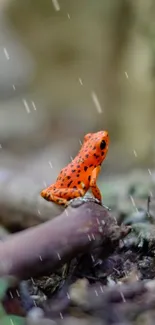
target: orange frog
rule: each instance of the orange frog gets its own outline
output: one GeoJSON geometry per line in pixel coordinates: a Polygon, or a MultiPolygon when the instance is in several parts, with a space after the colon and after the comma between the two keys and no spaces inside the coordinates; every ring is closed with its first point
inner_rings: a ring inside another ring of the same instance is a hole
{"type": "Polygon", "coordinates": [[[106,156],[108,150],[109,140],[109,136],[107,131],[98,131],[100,132],[86,134],[81,148],[79,152],[72,162],[68,164],[65,168],[63,168],[57,178],[56,182],[45,189],[41,191],[41,196],[47,200],[52,201],[58,204],[67,206],[70,200],[80,197],[83,197],[90,188],[95,198],[101,202],[101,194],[99,189],[96,184],[97,178],[101,168],[101,165],[106,156]]]}

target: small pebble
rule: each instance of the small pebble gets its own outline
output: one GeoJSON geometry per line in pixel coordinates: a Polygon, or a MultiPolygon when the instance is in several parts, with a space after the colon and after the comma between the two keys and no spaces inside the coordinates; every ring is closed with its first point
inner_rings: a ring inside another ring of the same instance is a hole
{"type": "Polygon", "coordinates": [[[44,312],[41,308],[37,307],[34,307],[29,311],[27,316],[29,316],[27,317],[33,319],[31,320],[36,320],[44,317],[44,312]]]}

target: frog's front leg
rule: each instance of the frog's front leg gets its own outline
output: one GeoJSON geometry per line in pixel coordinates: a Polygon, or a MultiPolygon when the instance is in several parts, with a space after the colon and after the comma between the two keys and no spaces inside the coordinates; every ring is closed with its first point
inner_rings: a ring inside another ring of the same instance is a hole
{"type": "Polygon", "coordinates": [[[41,192],[41,196],[45,198],[47,201],[51,201],[55,203],[61,205],[66,206],[68,205],[70,200],[80,197],[84,196],[85,192],[83,189],[73,188],[58,188],[60,189],[50,190],[45,190],[41,192]]]}
{"type": "Polygon", "coordinates": [[[93,169],[91,176],[90,183],[90,185],[89,185],[95,198],[99,200],[101,202],[102,199],[100,190],[99,189],[96,183],[98,175],[100,171],[101,167],[99,166],[97,166],[97,167],[93,169]]]}

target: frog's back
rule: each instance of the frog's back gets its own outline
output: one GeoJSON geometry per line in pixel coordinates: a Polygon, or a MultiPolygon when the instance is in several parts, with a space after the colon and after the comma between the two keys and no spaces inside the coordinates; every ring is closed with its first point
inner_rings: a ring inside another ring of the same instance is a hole
{"type": "Polygon", "coordinates": [[[93,169],[100,165],[101,165],[101,163],[104,159],[106,155],[107,150],[107,146],[103,151],[100,144],[103,140],[103,139],[107,141],[107,136],[108,136],[106,131],[99,131],[101,132],[87,134],[84,138],[84,141],[82,146],[79,152],[72,162],[69,163],[66,167],[62,169],[56,181],[55,186],[57,188],[67,188],[71,187],[74,188],[81,187],[81,183],[83,188],[88,189],[89,185],[90,179],[93,169]]]}
{"type": "Polygon", "coordinates": [[[54,185],[54,187],[59,188],[71,188],[69,187],[75,188],[80,187],[80,185],[82,181],[84,182],[85,180],[85,187],[87,187],[89,182],[85,167],[83,166],[85,166],[84,162],[80,156],[76,156],[73,161],[68,164],[67,166],[62,169],[54,185]],[[84,174],[85,172],[85,176],[84,178],[84,174]]]}

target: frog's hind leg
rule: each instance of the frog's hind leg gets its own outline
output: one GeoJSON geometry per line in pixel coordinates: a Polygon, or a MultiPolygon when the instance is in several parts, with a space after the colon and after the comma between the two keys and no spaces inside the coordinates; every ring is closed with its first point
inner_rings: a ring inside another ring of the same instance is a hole
{"type": "Polygon", "coordinates": [[[63,206],[67,205],[67,200],[63,198],[59,197],[54,194],[53,195],[53,191],[48,190],[44,190],[40,193],[43,198],[48,201],[56,203],[60,205],[64,205],[63,206]]]}
{"type": "Polygon", "coordinates": [[[54,202],[59,205],[67,206],[68,205],[70,200],[83,196],[84,196],[85,193],[83,189],[67,188],[61,188],[53,191],[53,189],[51,190],[52,189],[47,190],[49,189],[44,190],[41,192],[41,196],[48,201],[50,201],[54,202]]]}

